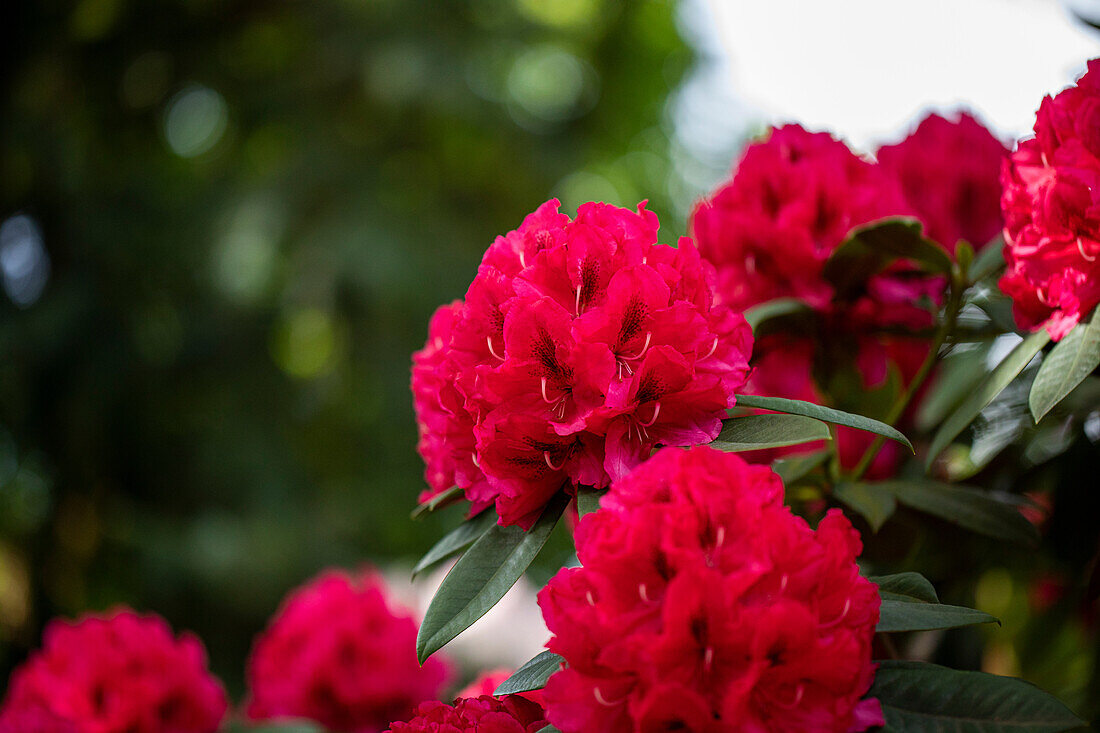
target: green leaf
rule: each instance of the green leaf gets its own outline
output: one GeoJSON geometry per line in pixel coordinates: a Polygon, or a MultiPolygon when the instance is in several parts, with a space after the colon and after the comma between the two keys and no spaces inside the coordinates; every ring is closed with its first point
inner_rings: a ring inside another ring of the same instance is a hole
{"type": "Polygon", "coordinates": [[[494,511],[487,509],[473,518],[461,524],[442,538],[423,556],[413,569],[412,574],[413,578],[425,570],[465,548],[474,542],[486,532],[495,523],[497,518],[494,511]]]}
{"type": "Polygon", "coordinates": [[[824,265],[823,276],[835,286],[839,298],[844,299],[862,292],[869,278],[884,269],[893,261],[900,258],[909,260],[925,271],[936,273],[951,273],[953,263],[947,252],[939,245],[923,237],[919,220],[903,217],[896,217],[877,221],[853,230],[848,237],[830,256],[824,265]]]}
{"type": "Polygon", "coordinates": [[[875,484],[841,482],[834,488],[833,496],[865,518],[874,532],[878,531],[885,522],[892,516],[896,509],[896,498],[892,491],[882,488],[875,484]]]}
{"type": "Polygon", "coordinates": [[[537,733],[561,733],[561,731],[551,724],[550,724],[540,729],[537,733]]]}
{"type": "Polygon", "coordinates": [[[524,664],[509,678],[500,685],[493,694],[497,696],[537,690],[543,688],[550,676],[562,668],[565,660],[560,656],[548,651],[543,651],[524,664]]]}
{"type": "Polygon", "coordinates": [[[315,722],[304,720],[298,721],[287,721],[275,723],[261,723],[231,722],[223,729],[223,733],[325,733],[325,728],[315,722]]]}
{"type": "Polygon", "coordinates": [[[1022,680],[979,672],[961,671],[921,662],[881,661],[876,672],[874,683],[867,695],[881,702],[886,720],[885,733],[1057,733],[1085,724],[1055,697],[1022,680]]]}
{"type": "Polygon", "coordinates": [[[1036,423],[1064,398],[1100,365],[1100,316],[1094,315],[1088,323],[1080,323],[1068,334],[1044,357],[1030,391],[1029,406],[1036,423]]]}
{"type": "Polygon", "coordinates": [[[579,487],[577,491],[576,502],[579,518],[598,510],[600,498],[607,493],[607,489],[598,490],[590,487],[579,487]]]}
{"type": "Polygon", "coordinates": [[[883,595],[880,610],[880,619],[876,627],[876,632],[903,632],[953,628],[984,623],[999,623],[998,619],[984,612],[969,608],[922,601],[901,600],[883,595]]]}
{"type": "Polygon", "coordinates": [[[720,435],[710,444],[713,448],[729,452],[737,452],[787,446],[829,439],[830,435],[827,425],[815,419],[797,415],[773,414],[764,414],[725,419],[720,435]]]}
{"type": "Polygon", "coordinates": [[[746,395],[736,395],[736,404],[741,407],[764,409],[776,412],[810,417],[826,422],[850,427],[880,435],[900,443],[913,451],[913,447],[904,434],[892,427],[877,420],[804,401],[773,397],[746,395]]]}
{"type": "Polygon", "coordinates": [[[526,532],[516,526],[503,527],[494,525],[477,540],[448,573],[429,605],[417,636],[417,655],[422,662],[489,611],[520,578],[546,542],[570,499],[564,491],[559,491],[551,500],[530,530],[526,532]]]}
{"type": "Polygon", "coordinates": [[[411,518],[415,520],[419,519],[436,510],[450,505],[456,503],[464,498],[464,491],[462,488],[455,486],[431,497],[428,501],[418,505],[410,514],[411,518]]]}
{"type": "Polygon", "coordinates": [[[971,283],[975,283],[996,273],[1004,267],[1005,262],[1003,252],[1003,238],[997,237],[981,249],[968,270],[969,279],[971,283]]]}
{"type": "Polygon", "coordinates": [[[915,572],[906,572],[892,575],[872,577],[867,578],[879,587],[880,595],[884,598],[889,597],[894,600],[906,600],[912,602],[939,603],[939,599],[934,588],[930,582],[920,574],[915,572]]]}
{"type": "Polygon", "coordinates": [[[1040,330],[1027,337],[1006,356],[989,375],[955,410],[944,422],[935,434],[926,461],[926,469],[930,467],[936,458],[974,419],[1028,364],[1050,339],[1049,334],[1044,330],[1040,330]]]}
{"type": "Polygon", "coordinates": [[[931,387],[921,399],[916,415],[916,428],[922,432],[928,432],[936,426],[974,390],[985,377],[987,373],[985,365],[993,343],[987,342],[967,349],[954,352],[942,360],[938,368],[939,373],[931,387]]]}
{"type": "Polygon", "coordinates": [[[815,451],[810,453],[793,456],[773,461],[771,465],[772,469],[778,474],[785,485],[789,485],[806,475],[824,462],[829,456],[829,451],[815,451]]]}
{"type": "Polygon", "coordinates": [[[751,329],[755,332],[761,323],[774,318],[796,314],[808,313],[812,310],[808,304],[803,301],[793,298],[780,298],[755,305],[745,310],[743,314],[751,329]]]}
{"type": "Polygon", "coordinates": [[[889,481],[871,485],[876,486],[881,490],[891,491],[902,504],[925,513],[932,515],[971,531],[994,538],[1027,545],[1035,545],[1038,541],[1038,534],[1034,526],[1018,511],[1018,504],[1006,501],[987,491],[970,486],[917,479],[889,481]]]}

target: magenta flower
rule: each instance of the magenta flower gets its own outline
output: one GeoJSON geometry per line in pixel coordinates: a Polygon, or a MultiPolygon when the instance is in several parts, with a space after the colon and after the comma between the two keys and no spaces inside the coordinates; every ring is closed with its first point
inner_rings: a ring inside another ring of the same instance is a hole
{"type": "Polygon", "coordinates": [[[453,706],[440,702],[425,702],[418,707],[413,718],[407,722],[395,722],[386,733],[536,733],[548,725],[542,709],[538,704],[518,695],[509,695],[498,699],[488,695],[478,697],[458,698],[453,706]]]}
{"type": "Polygon", "coordinates": [[[677,248],[657,244],[658,218],[641,205],[634,211],[596,203],[584,204],[573,221],[558,211],[558,201],[549,201],[525,219],[520,229],[498,238],[488,250],[464,301],[441,308],[433,317],[426,346],[414,355],[412,385],[429,490],[421,500],[454,486],[463,488],[475,511],[495,503],[502,524],[529,527],[555,492],[579,485],[603,487],[647,458],[657,445],[691,445],[712,441],[747,374],[752,337],[742,315],[715,303],[713,271],[686,237],[677,248]]]}
{"type": "Polygon", "coordinates": [[[353,578],[341,571],[327,571],[289,595],[267,629],[256,640],[246,669],[250,696],[246,712],[252,720],[311,719],[333,730],[351,733],[379,733],[393,720],[408,718],[419,703],[437,698],[449,676],[447,665],[436,656],[420,666],[415,655],[416,620],[406,611],[394,605],[380,577],[368,572],[353,578]]]}
{"type": "Polygon", "coordinates": [[[1002,178],[1007,269],[998,286],[1013,299],[1015,319],[1021,327],[1034,330],[1043,325],[1055,341],[1060,340],[1100,302],[1100,114],[1100,59],[1089,61],[1087,73],[1078,80],[1078,84],[1042,101],[1034,128],[1035,137],[1021,142],[1005,167],[1002,178]]]}
{"type": "Polygon", "coordinates": [[[45,629],[42,648],[13,673],[0,713],[0,730],[4,733],[215,733],[227,710],[227,698],[221,684],[207,670],[205,651],[200,640],[186,633],[176,637],[166,622],[158,616],[141,616],[126,608],[103,615],[87,615],[75,622],[53,620],[45,629]]]}
{"type": "Polygon", "coordinates": [[[688,730],[704,733],[735,731],[850,731],[884,723],[877,700],[862,700],[872,681],[871,644],[880,609],[876,586],[860,576],[855,560],[861,549],[859,535],[839,511],[830,511],[815,531],[782,504],[783,485],[768,467],[750,465],[735,455],[700,446],[685,451],[666,448],[611,487],[599,510],[582,518],[574,535],[582,567],[562,569],[538,596],[552,638],[547,647],[564,658],[568,666],[551,677],[543,693],[547,719],[565,733],[688,730]]]}

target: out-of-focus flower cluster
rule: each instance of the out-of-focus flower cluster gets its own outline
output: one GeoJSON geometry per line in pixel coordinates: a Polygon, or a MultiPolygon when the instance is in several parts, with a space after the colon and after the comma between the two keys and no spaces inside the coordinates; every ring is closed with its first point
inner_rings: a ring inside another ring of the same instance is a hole
{"type": "Polygon", "coordinates": [[[517,695],[509,695],[498,699],[488,695],[457,699],[453,706],[438,702],[426,702],[418,707],[413,718],[407,722],[395,722],[387,733],[536,733],[547,725],[542,708],[537,704],[517,695]]]}
{"type": "Polygon", "coordinates": [[[1004,215],[1007,271],[998,284],[1014,301],[1014,314],[1019,325],[1030,330],[1044,326],[1054,340],[1060,340],[1100,302],[1100,112],[1100,59],[1089,62],[1086,74],[1079,79],[1077,85],[1044,99],[1038,111],[1033,138],[1021,142],[1004,169],[1002,206],[1004,215]]]}
{"type": "MultiPolygon", "coordinates": [[[[795,124],[777,128],[764,140],[748,146],[731,178],[695,208],[691,226],[703,256],[718,268],[719,299],[741,310],[776,298],[796,298],[812,309],[812,325],[757,339],[749,393],[826,403],[834,401],[838,383],[858,393],[883,387],[893,371],[903,387],[914,377],[928,350],[928,338],[914,334],[933,325],[932,307],[942,300],[945,278],[928,276],[902,261],[873,276],[852,292],[838,293],[824,275],[824,264],[854,228],[888,216],[919,216],[931,237],[953,249],[959,238],[977,237],[976,246],[984,245],[999,230],[997,173],[1005,148],[971,116],[963,114],[955,122],[932,114],[904,142],[880,149],[881,164],[862,159],[828,133],[812,133],[795,124]]],[[[843,428],[837,432],[842,465],[855,466],[872,436],[843,428]]],[[[880,477],[892,472],[898,449],[890,445],[879,453],[868,475],[880,477]]]]}
{"type": "Polygon", "coordinates": [[[164,620],[155,616],[142,616],[125,609],[100,616],[88,615],[75,622],[55,620],[46,627],[42,646],[13,675],[0,712],[0,733],[212,733],[218,729],[227,709],[227,699],[221,684],[207,671],[205,651],[199,639],[185,633],[177,638],[164,620]]]}
{"type": "Polygon", "coordinates": [[[420,667],[415,654],[417,623],[410,613],[392,606],[380,577],[368,571],[355,577],[329,570],[289,595],[266,631],[257,639],[247,669],[250,696],[247,712],[251,719],[305,718],[317,721],[333,730],[354,733],[378,733],[395,720],[407,719],[419,702],[438,698],[449,675],[447,664],[435,656],[420,667]]]}
{"type": "Polygon", "coordinates": [[[575,535],[581,567],[561,570],[540,595],[540,605],[554,636],[547,646],[569,664],[551,677],[544,692],[548,720],[567,733],[596,730],[611,733],[645,730],[740,731],[845,731],[882,723],[878,702],[861,700],[872,682],[871,643],[880,605],[876,587],[860,576],[855,560],[861,549],[859,535],[839,511],[829,512],[815,531],[782,504],[783,484],[769,468],[751,465],[734,455],[703,447],[683,451],[666,448],[610,489],[597,512],[584,516],[575,535]]]}
{"type": "Polygon", "coordinates": [[[457,484],[477,509],[494,503],[502,524],[531,525],[550,497],[567,485],[606,486],[645,459],[656,445],[691,445],[712,441],[747,374],[753,336],[740,313],[715,303],[714,274],[689,239],[681,239],[677,248],[657,244],[658,219],[642,205],[635,211],[594,203],[582,205],[573,221],[558,211],[558,201],[550,201],[526,218],[519,229],[497,239],[488,250],[464,300],[441,308],[432,319],[425,348],[414,356],[412,385],[429,490],[423,499],[457,484]]]}

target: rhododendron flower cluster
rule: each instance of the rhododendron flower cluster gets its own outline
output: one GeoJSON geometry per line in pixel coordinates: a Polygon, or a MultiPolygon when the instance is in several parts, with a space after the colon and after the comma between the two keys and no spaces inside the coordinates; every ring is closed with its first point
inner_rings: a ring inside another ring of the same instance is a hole
{"type": "Polygon", "coordinates": [[[553,636],[547,648],[564,657],[569,666],[551,676],[543,693],[549,721],[566,733],[596,731],[611,733],[658,730],[725,731],[847,731],[883,723],[877,700],[861,700],[872,682],[871,644],[880,609],[876,586],[859,575],[855,559],[861,550],[859,535],[839,511],[830,511],[815,531],[782,504],[783,486],[772,470],[706,447],[687,450],[665,449],[610,488],[599,510],[582,518],[575,536],[581,567],[561,570],[540,594],[540,605],[553,636]]]}
{"type": "Polygon", "coordinates": [[[1100,113],[1100,58],[1089,62],[1087,72],[1076,85],[1043,100],[1037,114],[1033,138],[1021,142],[1004,169],[1002,206],[1004,215],[1007,271],[998,284],[1013,300],[1015,318],[1020,326],[1031,330],[1043,325],[1054,340],[1060,340],[1100,302],[1100,113]]]}
{"type": "Polygon", "coordinates": [[[426,346],[414,356],[412,385],[420,435],[419,450],[427,464],[428,496],[457,484],[476,509],[495,503],[502,524],[531,525],[550,497],[567,485],[603,487],[645,459],[657,445],[691,445],[712,441],[747,374],[752,336],[741,314],[715,303],[712,268],[701,260],[691,239],[681,239],[677,248],[657,244],[658,219],[641,204],[636,212],[594,202],[581,206],[575,219],[568,219],[554,199],[526,218],[519,229],[497,239],[487,252],[464,300],[442,307],[432,319],[426,346]]]}
{"type": "Polygon", "coordinates": [[[0,713],[0,732],[9,733],[212,733],[218,729],[228,707],[224,689],[207,669],[205,652],[200,640],[188,634],[174,636],[168,624],[160,617],[139,615],[125,608],[102,616],[88,615],[75,622],[54,620],[44,630],[43,646],[13,673],[0,713]]]}
{"type": "Polygon", "coordinates": [[[509,695],[498,699],[488,695],[477,697],[457,699],[453,706],[438,702],[425,702],[417,708],[415,716],[407,722],[395,722],[387,733],[535,733],[548,725],[541,707],[537,704],[517,695],[509,695]]]}
{"type": "MultiPolygon", "coordinates": [[[[481,674],[468,685],[457,693],[456,698],[475,698],[484,695],[494,695],[497,688],[506,681],[514,674],[515,670],[503,669],[496,669],[481,674]]],[[[541,705],[542,701],[542,690],[537,690],[522,692],[518,695],[541,705]]]]}
{"type": "MultiPolygon", "coordinates": [[[[761,339],[756,345],[753,376],[746,393],[823,402],[829,402],[813,378],[815,359],[853,365],[866,391],[883,385],[891,368],[896,368],[905,381],[912,377],[928,350],[923,340],[877,336],[875,330],[922,329],[932,326],[934,316],[918,302],[940,300],[945,280],[917,274],[902,262],[870,278],[860,295],[840,300],[823,274],[824,263],[854,228],[883,217],[912,214],[897,180],[880,167],[855,155],[845,144],[826,133],[811,133],[794,124],[774,129],[766,140],[748,146],[736,168],[733,177],[695,208],[691,225],[702,255],[718,268],[718,298],[740,310],[776,298],[799,298],[812,308],[815,320],[813,332],[761,339]]],[[[855,465],[873,436],[842,428],[838,437],[844,466],[855,465]]],[[[881,477],[891,472],[897,450],[890,446],[877,457],[870,476],[881,477]]],[[[773,458],[773,452],[754,458],[773,458]]]]}
{"type": "Polygon", "coordinates": [[[958,242],[964,239],[978,250],[995,238],[1003,226],[1000,208],[1001,187],[999,180],[1001,168],[1008,154],[1007,148],[971,114],[962,111],[952,120],[933,113],[923,119],[912,134],[899,143],[881,147],[876,154],[880,167],[899,182],[905,199],[922,223],[925,235],[953,252],[958,242]]]}
{"type": "Polygon", "coordinates": [[[391,721],[407,718],[421,701],[437,698],[448,677],[448,666],[436,657],[419,666],[415,652],[416,622],[410,613],[392,605],[380,576],[367,571],[355,577],[329,570],[289,595],[265,632],[255,642],[246,673],[251,698],[246,709],[251,719],[307,718],[319,722],[332,730],[350,733],[376,733],[385,729],[391,721]]]}

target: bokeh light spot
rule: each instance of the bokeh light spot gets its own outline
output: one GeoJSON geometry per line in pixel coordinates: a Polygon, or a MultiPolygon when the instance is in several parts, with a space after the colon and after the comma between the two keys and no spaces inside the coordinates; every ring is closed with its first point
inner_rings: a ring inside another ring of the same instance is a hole
{"type": "Polygon", "coordinates": [[[520,12],[525,16],[530,19],[550,27],[569,28],[584,26],[593,22],[599,17],[602,5],[601,0],[518,0],[517,5],[520,12]]]}
{"type": "Polygon", "coordinates": [[[586,111],[588,106],[581,102],[594,102],[594,94],[585,94],[595,88],[595,73],[577,56],[555,45],[542,45],[526,51],[515,60],[507,80],[507,87],[510,97],[524,113],[544,122],[554,122],[566,120],[586,111]]]}
{"type": "Polygon", "coordinates": [[[222,96],[214,90],[200,85],[192,85],[179,92],[169,103],[164,123],[165,138],[171,150],[181,157],[195,157],[210,150],[222,138],[228,123],[228,108],[222,96]]]}
{"type": "Polygon", "coordinates": [[[318,308],[306,308],[291,313],[277,325],[272,346],[273,357],[280,368],[291,376],[302,379],[313,378],[329,371],[333,364],[337,343],[337,333],[336,326],[330,314],[318,308]]]}
{"type": "Polygon", "coordinates": [[[50,272],[50,261],[45,249],[41,233],[35,221],[28,216],[20,214],[7,219],[0,227],[0,271],[5,292],[16,306],[26,308],[38,300],[48,280],[50,272]]]}

